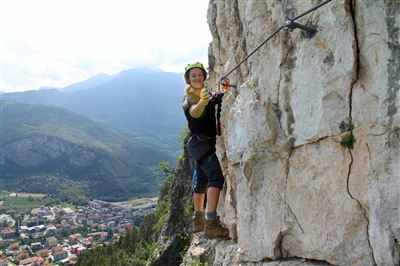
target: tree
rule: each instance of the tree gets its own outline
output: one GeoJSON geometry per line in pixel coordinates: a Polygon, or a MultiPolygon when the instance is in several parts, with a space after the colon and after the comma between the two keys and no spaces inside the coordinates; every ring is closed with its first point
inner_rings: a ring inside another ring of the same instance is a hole
{"type": "Polygon", "coordinates": [[[136,245],[139,240],[139,236],[138,232],[134,227],[131,231],[130,235],[130,239],[128,244],[127,251],[129,253],[134,253],[135,251],[136,245]]]}
{"type": "Polygon", "coordinates": [[[124,237],[123,238],[121,248],[127,251],[128,251],[129,243],[131,239],[131,230],[127,230],[127,231],[124,237]]]}
{"type": "Polygon", "coordinates": [[[107,240],[110,241],[111,241],[113,236],[113,232],[112,229],[109,229],[107,235],[107,240]]]}
{"type": "Polygon", "coordinates": [[[159,165],[160,169],[162,170],[164,175],[167,176],[171,174],[174,174],[175,170],[174,169],[170,167],[168,162],[160,162],[159,165]]]}

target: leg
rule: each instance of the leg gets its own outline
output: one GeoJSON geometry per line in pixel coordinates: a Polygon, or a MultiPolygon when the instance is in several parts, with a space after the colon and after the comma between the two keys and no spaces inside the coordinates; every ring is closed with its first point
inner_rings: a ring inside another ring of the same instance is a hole
{"type": "Polygon", "coordinates": [[[204,206],[205,194],[207,183],[207,177],[199,166],[200,165],[196,165],[196,168],[193,174],[193,196],[194,208],[195,212],[203,212],[204,210],[204,206]]]}
{"type": "Polygon", "coordinates": [[[219,199],[220,192],[220,188],[216,187],[209,187],[207,191],[207,204],[206,211],[209,212],[216,212],[217,207],[219,199]]]}
{"type": "Polygon", "coordinates": [[[229,238],[229,232],[220,221],[216,213],[217,206],[219,200],[220,190],[223,186],[224,182],[224,178],[219,163],[218,159],[214,152],[208,156],[208,157],[204,159],[201,165],[201,168],[208,178],[207,204],[206,211],[206,219],[205,223],[204,232],[206,238],[218,238],[225,239],[229,238]]]}
{"type": "Polygon", "coordinates": [[[207,194],[207,203],[206,212],[216,212],[217,207],[219,199],[220,191],[222,188],[224,183],[224,179],[217,156],[213,153],[212,153],[204,159],[200,165],[200,170],[207,178],[207,182],[208,187],[207,194]]]}
{"type": "Polygon", "coordinates": [[[203,171],[196,164],[196,168],[193,174],[193,200],[194,204],[193,225],[192,223],[193,231],[194,233],[203,231],[204,229],[205,217],[204,211],[205,189],[206,191],[207,178],[203,171]]]}
{"type": "Polygon", "coordinates": [[[194,209],[197,212],[203,212],[204,210],[204,205],[205,193],[193,193],[194,209]]]}

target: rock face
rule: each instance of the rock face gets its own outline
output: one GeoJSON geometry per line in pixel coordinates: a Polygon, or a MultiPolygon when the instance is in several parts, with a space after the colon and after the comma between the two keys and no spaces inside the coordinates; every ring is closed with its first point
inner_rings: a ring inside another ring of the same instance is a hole
{"type": "MultiPolygon", "coordinates": [[[[230,82],[239,86],[224,95],[221,120],[224,131],[218,142],[218,152],[226,177],[226,185],[219,206],[219,214],[229,227],[234,243],[226,243],[223,249],[216,247],[214,265],[252,264],[260,265],[286,259],[289,264],[292,257],[337,265],[399,265],[400,239],[400,91],[400,2],[395,0],[377,0],[345,1],[335,0],[297,21],[317,28],[317,33],[312,37],[299,30],[281,31],[229,76],[230,82]],[[352,134],[356,140],[353,150],[340,144],[352,134]]],[[[209,3],[208,20],[213,37],[209,50],[210,76],[209,86],[214,84],[262,42],[288,18],[296,16],[322,1],[271,0],[267,1],[213,1],[209,3]]]]}

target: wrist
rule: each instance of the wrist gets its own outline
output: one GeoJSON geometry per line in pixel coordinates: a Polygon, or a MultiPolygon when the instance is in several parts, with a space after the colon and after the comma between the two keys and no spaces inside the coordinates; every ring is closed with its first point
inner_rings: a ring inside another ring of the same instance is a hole
{"type": "Polygon", "coordinates": [[[200,99],[199,103],[204,106],[206,106],[208,102],[208,100],[200,99]]]}

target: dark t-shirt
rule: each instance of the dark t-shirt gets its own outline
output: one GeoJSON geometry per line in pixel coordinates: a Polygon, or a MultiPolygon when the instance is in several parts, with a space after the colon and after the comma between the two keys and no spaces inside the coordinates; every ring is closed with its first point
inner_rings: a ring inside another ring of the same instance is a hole
{"type": "Polygon", "coordinates": [[[182,104],[183,109],[188,122],[188,126],[191,134],[203,134],[213,138],[217,137],[216,136],[216,125],[215,108],[214,104],[210,103],[206,106],[203,115],[198,118],[193,118],[189,113],[190,108],[193,104],[188,101],[186,96],[182,104]]]}

